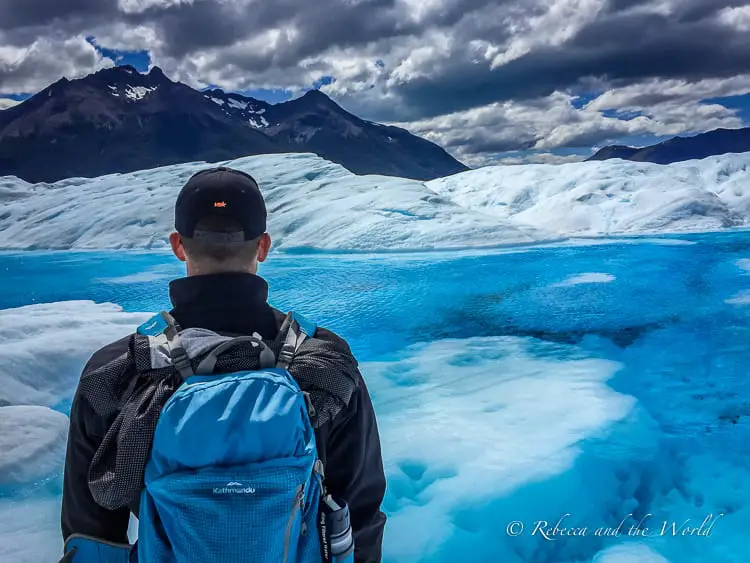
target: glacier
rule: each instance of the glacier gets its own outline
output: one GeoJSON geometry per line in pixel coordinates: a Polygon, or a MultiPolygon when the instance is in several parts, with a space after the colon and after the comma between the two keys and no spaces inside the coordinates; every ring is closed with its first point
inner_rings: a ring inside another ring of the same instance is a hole
{"type": "MultiPolygon", "coordinates": [[[[583,237],[712,231],[730,228],[746,228],[750,219],[750,153],[717,156],[665,166],[616,160],[555,165],[491,166],[424,183],[385,176],[356,176],[342,167],[310,154],[294,154],[253,156],[220,163],[246,170],[258,179],[270,210],[269,230],[275,242],[274,249],[288,252],[321,251],[409,251],[435,249],[481,248],[583,237]]],[[[125,174],[114,174],[96,178],[72,178],[51,184],[30,184],[13,177],[0,177],[0,249],[63,249],[166,248],[174,201],[181,184],[208,163],[190,163],[125,174]]]]}
{"type": "Polygon", "coordinates": [[[0,406],[0,487],[31,482],[44,478],[60,471],[60,461],[64,456],[65,443],[67,436],[68,418],[64,414],[45,407],[35,406],[0,406]]]}
{"type": "Polygon", "coordinates": [[[118,305],[97,305],[84,301],[67,301],[60,303],[30,305],[26,308],[0,309],[0,339],[4,344],[4,352],[0,356],[0,374],[12,373],[12,377],[3,379],[3,383],[0,387],[0,405],[39,405],[53,407],[71,397],[80,374],[81,361],[103,341],[114,341],[124,336],[148,317],[144,314],[130,313],[124,314],[118,305]]]}
{"type": "MultiPolygon", "coordinates": [[[[482,168],[427,183],[382,176],[359,176],[311,154],[260,156],[223,162],[254,174],[267,198],[275,253],[260,271],[270,281],[272,303],[282,309],[294,308],[347,338],[359,360],[378,414],[388,486],[383,508],[388,515],[383,563],[445,563],[463,560],[511,563],[745,563],[750,557],[745,538],[750,519],[750,406],[750,232],[750,152],[663,166],[622,161],[482,168]],[[657,531],[699,525],[709,515],[719,517],[709,538],[657,531]],[[588,529],[583,536],[553,536],[555,525],[588,529]],[[626,533],[645,521],[651,534],[626,533]],[[623,529],[610,537],[594,530],[623,529]]],[[[80,372],[94,349],[122,337],[168,303],[168,282],[184,272],[167,248],[174,201],[182,182],[207,163],[191,163],[139,172],[32,185],[11,177],[0,178],[0,433],[0,560],[21,563],[57,560],[61,547],[59,520],[62,469],[70,404],[80,372]]]]}
{"type": "Polygon", "coordinates": [[[747,226],[750,214],[750,152],[710,157],[702,160],[687,161],[666,166],[617,160],[556,165],[543,165],[488,167],[428,182],[427,187],[466,208],[491,214],[502,220],[544,229],[560,236],[587,235],[606,235],[630,233],[683,232],[707,231],[747,226]]]}
{"type": "MultiPolygon", "coordinates": [[[[359,360],[378,415],[388,487],[383,507],[388,515],[383,563],[445,563],[464,560],[511,563],[745,563],[750,555],[745,538],[750,516],[750,411],[746,402],[750,392],[750,307],[737,298],[750,290],[750,235],[742,230],[719,233],[599,240],[594,244],[515,245],[507,248],[419,252],[279,254],[262,265],[260,274],[270,281],[270,301],[281,309],[294,308],[347,338],[359,360]],[[709,515],[722,515],[707,538],[673,535],[669,526],[698,525],[709,515]],[[587,535],[546,538],[537,528],[552,530],[557,525],[588,528],[587,535]],[[646,538],[626,532],[643,520],[652,531],[646,538]],[[617,536],[596,535],[596,531],[623,525],[617,536]]],[[[0,252],[0,342],[0,418],[0,560],[19,562],[55,561],[60,551],[59,516],[66,419],[77,378],[93,350],[126,334],[167,303],[168,281],[183,274],[183,267],[165,251],[82,251],[0,252]]]]}

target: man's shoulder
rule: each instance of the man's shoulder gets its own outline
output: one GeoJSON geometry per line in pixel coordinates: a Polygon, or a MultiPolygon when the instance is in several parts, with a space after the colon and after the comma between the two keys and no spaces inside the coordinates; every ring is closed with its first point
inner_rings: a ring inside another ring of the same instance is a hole
{"type": "Polygon", "coordinates": [[[105,366],[118,359],[124,359],[128,353],[132,334],[129,334],[96,350],[90,357],[83,370],[82,377],[105,366]]]}
{"type": "MultiPolygon", "coordinates": [[[[316,324],[316,329],[313,338],[322,341],[330,343],[332,345],[341,353],[349,356],[356,361],[353,353],[346,339],[341,336],[332,330],[316,324]]],[[[280,328],[287,314],[278,309],[272,308],[277,318],[277,323],[280,328]]],[[[310,321],[315,322],[315,318],[310,316],[304,315],[310,321]]]]}

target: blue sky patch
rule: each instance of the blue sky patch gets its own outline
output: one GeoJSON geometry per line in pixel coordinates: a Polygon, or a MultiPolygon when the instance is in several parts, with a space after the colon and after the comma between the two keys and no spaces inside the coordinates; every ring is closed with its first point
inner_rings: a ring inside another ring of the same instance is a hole
{"type": "Polygon", "coordinates": [[[149,71],[151,59],[148,51],[122,51],[104,48],[96,44],[94,37],[87,37],[87,41],[103,56],[109,58],[114,61],[117,66],[121,66],[130,65],[140,72],[145,73],[149,71]]]}
{"type": "Polygon", "coordinates": [[[17,93],[13,94],[0,94],[0,98],[4,98],[9,99],[16,101],[23,101],[29,98],[33,94],[27,93],[17,93]]]}
{"type": "Polygon", "coordinates": [[[322,86],[331,84],[335,81],[334,77],[330,76],[323,76],[323,77],[317,80],[313,83],[313,87],[316,89],[320,89],[322,86]]]}
{"type": "Polygon", "coordinates": [[[596,93],[577,93],[575,97],[571,101],[571,105],[575,108],[580,110],[581,109],[590,102],[597,98],[602,93],[598,92],[596,93]]]}
{"type": "Polygon", "coordinates": [[[292,91],[284,89],[253,89],[249,90],[236,91],[237,93],[273,104],[284,102],[292,99],[293,95],[292,91]]]}
{"type": "Polygon", "coordinates": [[[750,120],[750,93],[742,95],[736,96],[722,97],[708,98],[702,101],[702,103],[709,104],[719,104],[730,109],[734,109],[738,110],[738,115],[746,125],[750,120]]]}

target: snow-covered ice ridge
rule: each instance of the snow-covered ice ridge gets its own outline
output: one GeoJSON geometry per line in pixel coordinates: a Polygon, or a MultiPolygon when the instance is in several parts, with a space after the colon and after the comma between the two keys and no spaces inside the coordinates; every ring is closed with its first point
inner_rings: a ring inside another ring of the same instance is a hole
{"type": "Polygon", "coordinates": [[[717,156],[667,165],[614,160],[556,165],[532,165],[483,168],[427,183],[428,187],[466,208],[491,214],[499,218],[547,230],[559,235],[604,235],[628,233],[653,233],[718,230],[726,228],[747,226],[750,219],[750,152],[717,156]]]}
{"type": "MultiPolygon", "coordinates": [[[[747,227],[750,222],[750,153],[717,156],[665,166],[616,160],[556,165],[494,166],[428,182],[381,176],[356,176],[342,167],[310,154],[265,155],[223,162],[256,176],[266,197],[270,214],[269,229],[278,250],[306,249],[363,251],[440,249],[493,246],[583,236],[711,231],[734,227],[747,227]]],[[[114,174],[91,179],[71,178],[52,184],[29,184],[14,177],[0,178],[0,249],[122,248],[165,248],[172,223],[173,204],[181,184],[207,163],[190,163],[124,174],[114,174]]]]}

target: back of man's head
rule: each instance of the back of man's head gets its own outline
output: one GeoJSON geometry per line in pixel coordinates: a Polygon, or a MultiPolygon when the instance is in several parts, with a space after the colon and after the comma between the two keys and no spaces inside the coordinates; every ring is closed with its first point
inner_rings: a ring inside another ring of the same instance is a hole
{"type": "Polygon", "coordinates": [[[266,232],[267,213],[264,200],[256,181],[244,172],[224,167],[202,170],[192,176],[181,190],[175,206],[175,232],[170,235],[170,241],[176,256],[187,263],[189,275],[195,275],[234,272],[256,273],[258,262],[264,261],[270,247],[270,238],[266,232]]]}

